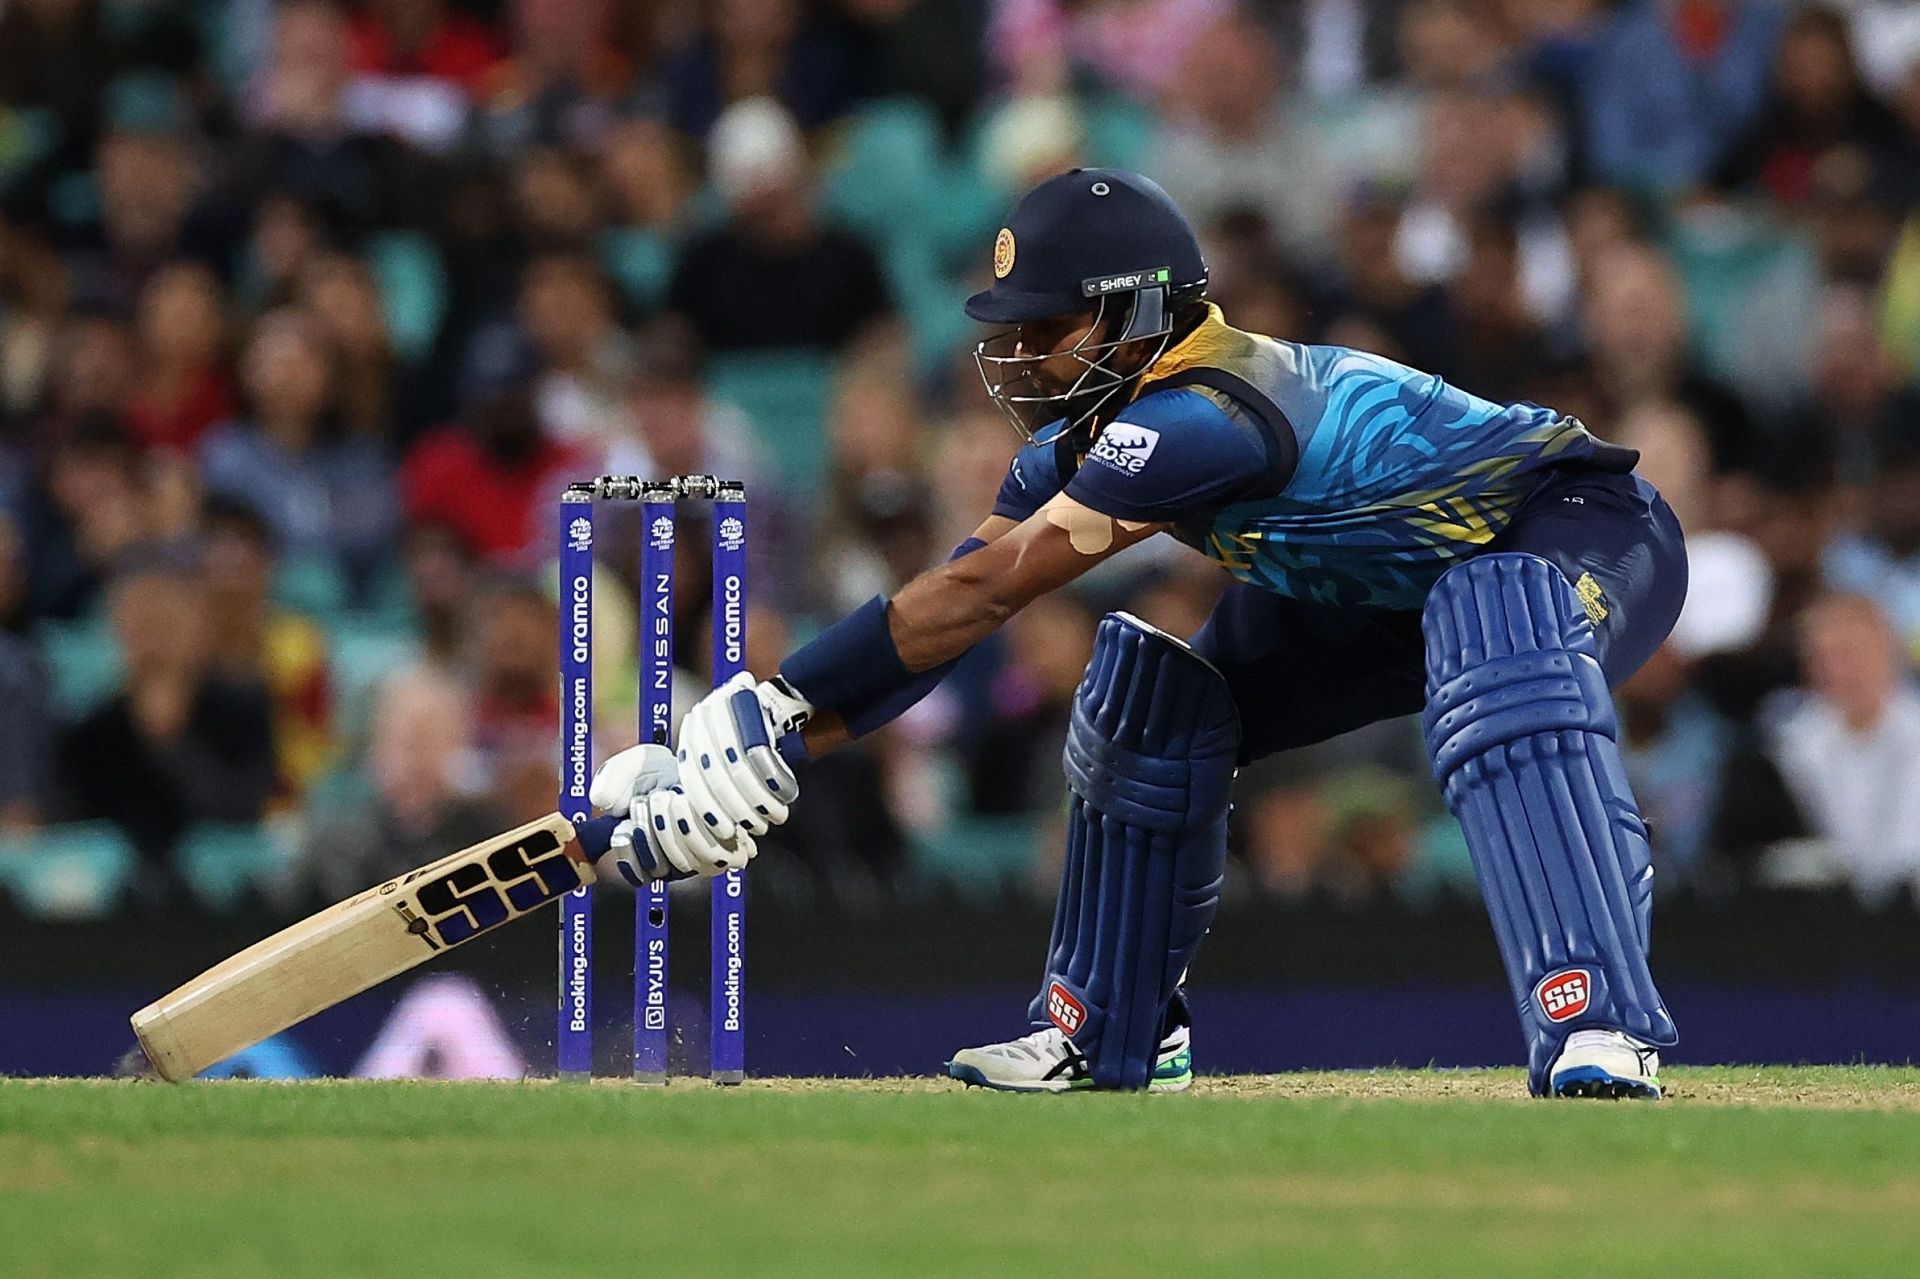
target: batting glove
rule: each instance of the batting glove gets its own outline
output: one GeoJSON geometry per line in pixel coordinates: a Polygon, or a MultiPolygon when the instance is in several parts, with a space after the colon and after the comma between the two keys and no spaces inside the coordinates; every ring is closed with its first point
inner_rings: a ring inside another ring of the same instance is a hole
{"type": "Polygon", "coordinates": [[[744,671],[709,693],[687,715],[680,725],[679,750],[680,783],[702,821],[715,829],[739,828],[757,837],[785,821],[799,793],[796,776],[775,745],[784,736],[803,727],[812,713],[812,706],[782,681],[756,682],[744,671]]]}

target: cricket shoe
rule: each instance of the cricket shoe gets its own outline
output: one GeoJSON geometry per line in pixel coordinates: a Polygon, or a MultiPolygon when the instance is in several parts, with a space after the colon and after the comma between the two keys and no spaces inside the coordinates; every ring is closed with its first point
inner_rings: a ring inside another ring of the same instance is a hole
{"type": "MultiPolygon", "coordinates": [[[[1063,1032],[1050,1026],[1012,1041],[961,1050],[946,1065],[947,1075],[968,1085],[1015,1092],[1062,1092],[1095,1087],[1085,1058],[1063,1032]]],[[[1192,1084],[1190,1028],[1183,1024],[1173,1026],[1162,1039],[1147,1092],[1180,1092],[1192,1084]]]]}
{"type": "Polygon", "coordinates": [[[1560,1097],[1631,1098],[1656,1101],[1663,1094],[1658,1079],[1659,1051],[1618,1030],[1591,1029],[1576,1031],[1569,1036],[1549,1072],[1549,1096],[1560,1097]]]}

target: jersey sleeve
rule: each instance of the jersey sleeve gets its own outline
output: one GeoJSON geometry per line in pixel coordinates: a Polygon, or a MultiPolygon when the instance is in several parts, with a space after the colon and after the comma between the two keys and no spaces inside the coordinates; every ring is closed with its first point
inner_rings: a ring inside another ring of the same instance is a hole
{"type": "Polygon", "coordinates": [[[1063,482],[1058,472],[1055,447],[1048,445],[1029,445],[1018,452],[1013,459],[995,502],[992,513],[1018,522],[1024,521],[1061,490],[1063,482]]]}
{"type": "Polygon", "coordinates": [[[1066,494],[1088,508],[1119,519],[1169,523],[1243,499],[1279,490],[1285,477],[1277,476],[1264,435],[1251,416],[1221,392],[1188,387],[1154,391],[1127,407],[1119,418],[1104,428],[1084,462],[1064,487],[1066,494]]]}

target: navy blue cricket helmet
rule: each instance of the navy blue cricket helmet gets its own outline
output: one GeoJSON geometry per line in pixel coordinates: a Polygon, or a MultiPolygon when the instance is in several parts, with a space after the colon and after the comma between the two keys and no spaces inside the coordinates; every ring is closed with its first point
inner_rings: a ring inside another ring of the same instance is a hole
{"type": "Polygon", "coordinates": [[[1123,394],[1167,348],[1178,306],[1205,296],[1207,270],[1196,234],[1165,190],[1141,174],[1121,169],[1074,169],[1041,183],[1018,202],[994,242],[994,285],[968,298],[964,309],[974,320],[1011,327],[976,346],[976,361],[990,396],[1021,432],[1036,443],[1049,442],[1127,401],[1123,394]],[[1068,351],[1034,351],[1023,339],[1023,328],[1052,318],[1088,312],[1094,319],[1084,338],[1068,351]],[[1132,343],[1157,342],[1145,362],[1125,373],[1111,366],[1112,356],[1132,343]],[[1062,354],[1077,359],[1078,374],[1066,384],[1043,374],[1040,364],[1062,354]]]}

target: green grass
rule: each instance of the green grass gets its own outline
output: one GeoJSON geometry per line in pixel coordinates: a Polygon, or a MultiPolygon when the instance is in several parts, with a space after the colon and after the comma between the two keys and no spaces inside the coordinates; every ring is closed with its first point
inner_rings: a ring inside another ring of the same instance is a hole
{"type": "Polygon", "coordinates": [[[1920,1070],[1670,1070],[1674,1099],[1661,1104],[1528,1102],[1515,1072],[1402,1072],[1203,1081],[1189,1096],[1008,1097],[921,1083],[760,1083],[721,1091],[692,1080],[655,1092],[625,1086],[0,1082],[0,1272],[12,1275],[409,1275],[867,1275],[1544,1274],[1911,1275],[1920,1256],[1920,1070]]]}

